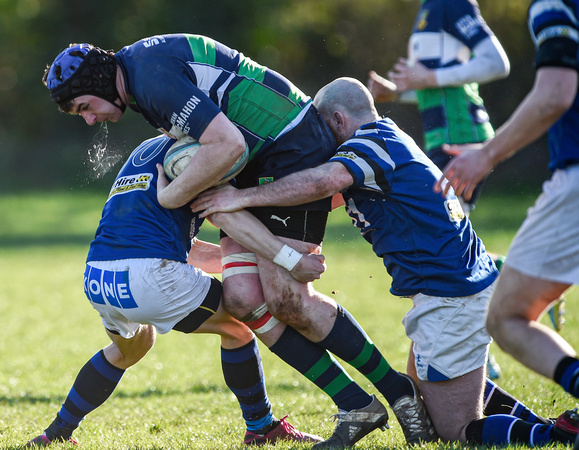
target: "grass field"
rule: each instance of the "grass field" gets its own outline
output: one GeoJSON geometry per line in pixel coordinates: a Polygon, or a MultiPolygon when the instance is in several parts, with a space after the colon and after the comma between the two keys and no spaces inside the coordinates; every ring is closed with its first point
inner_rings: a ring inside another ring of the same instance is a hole
{"type": "MultiPolygon", "coordinates": [[[[0,340],[0,448],[17,448],[42,431],[53,420],[81,366],[108,342],[97,314],[83,295],[82,278],[86,253],[100,217],[100,211],[106,195],[102,194],[60,193],[27,194],[0,197],[0,321],[3,336],[0,340]]],[[[120,385],[107,403],[89,415],[74,435],[84,449],[119,448],[125,449],[240,448],[245,428],[234,396],[226,389],[220,369],[219,342],[217,336],[170,334],[161,336],[147,357],[126,373],[120,385]]],[[[318,290],[331,296],[350,310],[370,335],[394,368],[404,371],[409,344],[400,321],[410,305],[410,300],[393,298],[388,291],[390,280],[382,264],[352,226],[342,210],[332,213],[324,246],[329,270],[316,284],[318,290]]],[[[295,427],[328,437],[335,425],[327,418],[336,412],[330,400],[312,384],[261,346],[269,396],[278,417],[288,414],[295,427]]],[[[553,383],[530,372],[493,346],[492,350],[504,373],[498,383],[542,416],[556,417],[564,410],[575,406],[576,402],[553,383]]],[[[505,252],[534,195],[508,197],[483,196],[476,211],[471,216],[476,229],[490,251],[505,252]]],[[[381,448],[404,447],[404,437],[393,416],[390,431],[373,433],[358,444],[357,448],[381,448]]],[[[561,334],[573,344],[579,344],[576,315],[577,293],[573,291],[567,295],[567,323],[561,334]]],[[[217,241],[217,231],[207,224],[201,238],[217,241]]],[[[370,392],[375,392],[364,378],[349,370],[356,380],[370,392]]],[[[457,448],[436,444],[425,448],[457,448]]],[[[303,448],[279,444],[276,448],[303,448]]]]}

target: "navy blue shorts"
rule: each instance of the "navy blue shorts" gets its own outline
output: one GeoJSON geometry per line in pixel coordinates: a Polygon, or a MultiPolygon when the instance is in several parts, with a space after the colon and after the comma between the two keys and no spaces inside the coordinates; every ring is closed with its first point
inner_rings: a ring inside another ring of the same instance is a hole
{"type": "MultiPolygon", "coordinates": [[[[248,210],[254,214],[258,220],[264,224],[269,231],[276,236],[285,237],[304,242],[313,243],[319,245],[322,243],[324,237],[328,214],[327,212],[323,211],[288,210],[283,208],[252,208],[248,210]]],[[[228,235],[222,230],[220,230],[220,239],[228,235]]]]}

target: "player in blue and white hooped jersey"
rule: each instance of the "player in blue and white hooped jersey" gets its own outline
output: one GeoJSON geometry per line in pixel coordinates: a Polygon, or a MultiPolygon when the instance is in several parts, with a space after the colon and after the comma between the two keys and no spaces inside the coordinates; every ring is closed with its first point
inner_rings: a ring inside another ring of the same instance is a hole
{"type": "MultiPolygon", "coordinates": [[[[187,207],[169,210],[160,206],[157,200],[158,164],[162,163],[166,152],[175,141],[164,135],[148,140],[135,149],[119,172],[105,204],[95,238],[90,245],[84,277],[84,291],[93,308],[98,311],[106,331],[112,343],[95,354],[83,367],[56,418],[43,434],[30,441],[28,446],[45,446],[54,441],[73,441],[71,435],[86,415],[105,402],[120,381],[125,371],[144,357],[154,344],[157,332],[163,334],[175,330],[185,333],[214,333],[220,335],[223,374],[227,384],[239,400],[247,430],[244,442],[248,444],[261,444],[278,440],[314,442],[322,439],[294,429],[285,419],[277,420],[273,415],[266,390],[257,341],[249,328],[226,313],[223,307],[221,283],[200,269],[186,263],[198,261],[195,249],[190,252],[193,238],[197,249],[204,249],[206,264],[220,267],[220,252],[218,246],[196,240],[196,236],[203,221],[187,207]]],[[[231,217],[237,230],[250,230],[259,237],[259,241],[281,249],[282,245],[260,222],[244,211],[241,216],[231,217]]],[[[294,269],[307,279],[317,278],[324,265],[305,254],[294,269]],[[307,269],[308,261],[318,263],[318,270],[307,269]]],[[[263,250],[256,245],[255,251],[263,250]]]]}
{"type": "Polygon", "coordinates": [[[476,444],[507,444],[514,441],[537,445],[558,441],[569,443],[575,438],[575,433],[567,433],[547,420],[526,411],[519,411],[521,404],[503,391],[501,397],[513,402],[513,407],[493,408],[492,415],[483,419],[482,396],[491,397],[493,393],[484,394],[486,357],[491,339],[485,328],[485,314],[498,272],[451,189],[445,199],[431,189],[442,173],[416,144],[391,121],[378,116],[371,94],[358,80],[341,78],[322,88],[313,101],[327,122],[340,146],[335,156],[325,164],[293,174],[263,186],[241,190],[225,187],[203,193],[191,204],[195,211],[206,210],[203,215],[271,204],[289,205],[339,193],[343,196],[348,214],[385,265],[392,278],[391,293],[412,299],[413,306],[403,320],[407,335],[413,342],[408,369],[418,379],[424,400],[437,432],[444,441],[458,441],[476,444]]]}
{"type": "Polygon", "coordinates": [[[354,179],[354,184],[343,194],[348,212],[366,240],[370,242],[376,255],[382,258],[389,273],[394,273],[391,291],[396,296],[411,296],[419,292],[433,296],[461,297],[475,294],[490,286],[496,277],[495,268],[485,251],[482,242],[477,238],[456,197],[450,194],[443,203],[434,198],[437,194],[426,191],[416,195],[417,184],[426,185],[429,180],[436,179],[440,173],[413,141],[388,118],[362,127],[340,147],[330,162],[339,162],[346,167],[354,179]]]}
{"type": "MultiPolygon", "coordinates": [[[[579,236],[575,230],[579,220],[579,97],[577,88],[579,80],[579,0],[533,0],[530,5],[528,15],[529,30],[536,47],[535,59],[536,73],[533,87],[506,123],[498,129],[495,138],[480,146],[453,147],[449,150],[457,155],[443,171],[444,183],[469,196],[474,185],[502,161],[548,132],[551,178],[543,184],[543,190],[511,243],[504,268],[491,301],[486,325],[501,347],[529,368],[555,381],[574,397],[579,397],[579,361],[572,346],[538,321],[544,311],[572,285],[579,284],[579,236]]],[[[445,191],[441,180],[435,188],[445,191]]]]}

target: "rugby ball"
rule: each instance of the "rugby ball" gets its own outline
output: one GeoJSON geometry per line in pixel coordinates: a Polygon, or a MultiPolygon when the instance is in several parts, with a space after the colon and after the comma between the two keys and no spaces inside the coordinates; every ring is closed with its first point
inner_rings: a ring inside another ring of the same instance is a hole
{"type": "MultiPolygon", "coordinates": [[[[174,180],[185,168],[202,145],[196,140],[188,135],[177,140],[168,150],[164,158],[164,170],[167,176],[170,180],[174,180]]],[[[224,183],[235,177],[246,166],[249,155],[249,149],[246,143],[246,149],[233,166],[216,185],[224,183]]]]}

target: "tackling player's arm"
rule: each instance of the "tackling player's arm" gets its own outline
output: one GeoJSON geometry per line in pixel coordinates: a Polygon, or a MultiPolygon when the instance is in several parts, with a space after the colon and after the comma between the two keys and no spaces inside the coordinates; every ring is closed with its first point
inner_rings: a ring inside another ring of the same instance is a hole
{"type": "Polygon", "coordinates": [[[161,206],[171,209],[185,205],[203,191],[216,184],[235,163],[245,150],[246,146],[244,138],[240,131],[221,111],[212,120],[199,138],[200,149],[180,175],[170,183],[159,183],[157,197],[161,206]]]}
{"type": "Polygon", "coordinates": [[[234,211],[250,207],[271,206],[286,206],[299,205],[332,196],[342,191],[354,183],[354,179],[345,166],[338,162],[328,162],[317,167],[300,171],[282,178],[276,181],[252,188],[237,190],[230,186],[206,191],[199,195],[191,205],[193,211],[198,212],[203,211],[202,217],[221,211],[234,211]]]}
{"type": "MultiPolygon", "coordinates": [[[[308,250],[311,254],[302,254],[286,245],[275,236],[258,220],[250,213],[246,211],[234,211],[236,212],[212,214],[208,219],[212,224],[224,230],[227,235],[249,250],[287,269],[296,280],[306,283],[320,278],[322,273],[326,270],[325,259],[319,252],[320,247],[312,243],[308,250]]],[[[216,245],[194,240],[188,260],[189,263],[212,273],[220,271],[216,266],[216,245]],[[202,248],[195,248],[200,243],[202,248]],[[196,249],[202,251],[196,253],[196,249]]],[[[162,164],[157,164],[158,176],[158,190],[168,183],[162,164]]]]}
{"type": "Polygon", "coordinates": [[[287,269],[296,280],[306,283],[320,278],[326,268],[323,256],[314,252],[319,253],[320,247],[315,244],[311,244],[309,250],[311,254],[302,254],[285,244],[275,236],[258,220],[250,213],[246,211],[237,211],[228,213],[216,213],[210,216],[210,221],[224,231],[230,237],[249,250],[287,269]]]}

